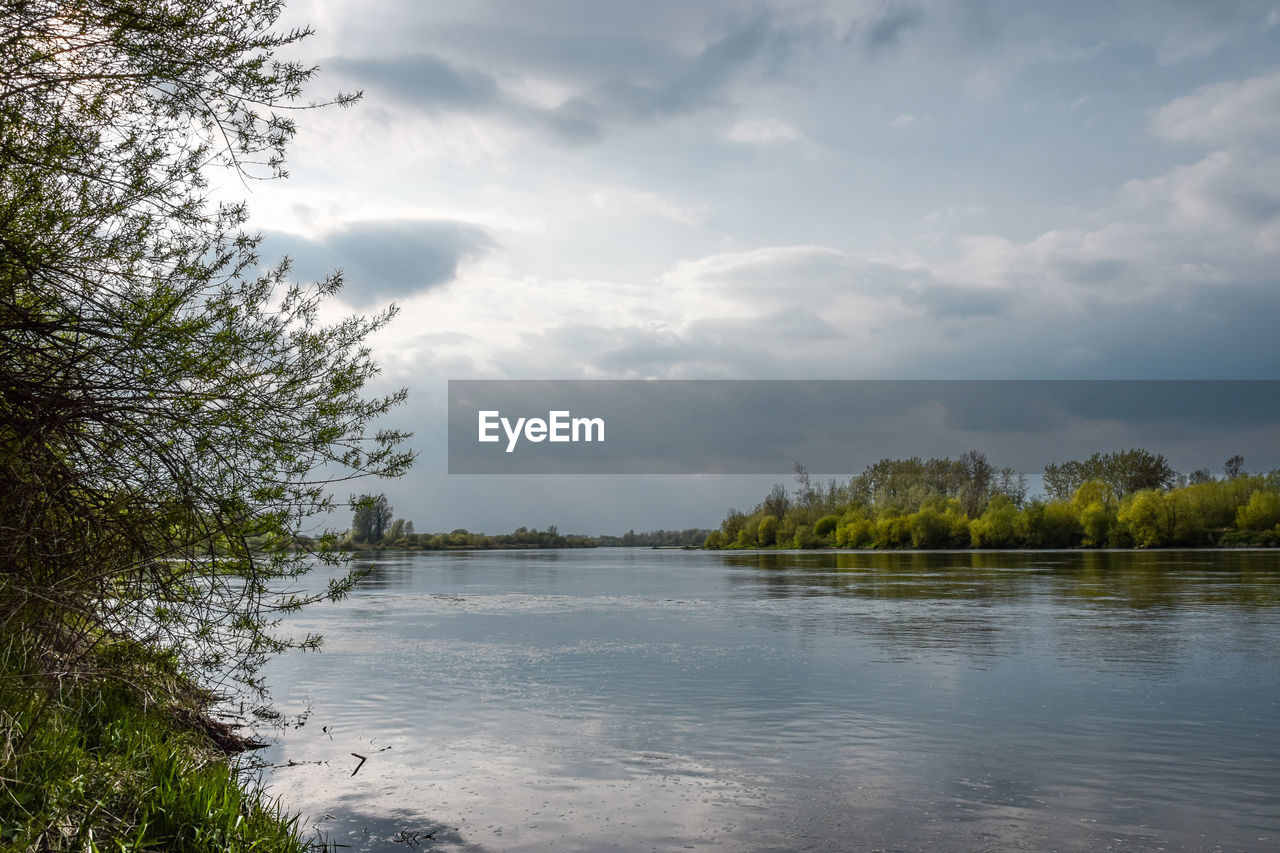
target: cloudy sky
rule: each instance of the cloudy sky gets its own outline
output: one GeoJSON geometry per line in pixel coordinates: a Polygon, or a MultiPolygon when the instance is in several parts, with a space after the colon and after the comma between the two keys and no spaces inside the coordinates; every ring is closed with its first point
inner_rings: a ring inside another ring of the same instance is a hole
{"type": "Polygon", "coordinates": [[[717,523],[729,503],[748,504],[760,496],[758,483],[734,478],[446,477],[443,403],[450,378],[1276,378],[1280,372],[1280,7],[1278,2],[888,2],[722,2],[718,0],[294,3],[285,20],[317,28],[300,53],[323,68],[316,94],[363,89],[360,105],[302,115],[287,183],[253,186],[248,200],[270,251],[291,253],[304,277],[344,268],[343,310],[368,310],[394,300],[402,313],[374,343],[388,385],[408,385],[412,399],[394,421],[415,431],[420,464],[406,480],[385,486],[394,506],[422,529],[507,529],[519,523],[595,532],[717,523]]]}

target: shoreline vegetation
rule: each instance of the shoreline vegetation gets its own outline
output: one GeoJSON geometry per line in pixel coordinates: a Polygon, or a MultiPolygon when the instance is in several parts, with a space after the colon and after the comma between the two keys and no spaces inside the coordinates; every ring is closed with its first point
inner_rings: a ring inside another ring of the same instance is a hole
{"type": "Polygon", "coordinates": [[[319,846],[228,757],[251,744],[215,715],[220,696],[268,700],[260,666],[286,648],[316,648],[320,637],[283,635],[280,620],[311,602],[342,598],[359,579],[350,569],[313,595],[298,594],[296,580],[320,563],[341,565],[345,556],[298,536],[313,521],[344,505],[333,493],[356,479],[399,477],[414,462],[405,433],[377,425],[407,392],[374,393],[369,386],[380,371],[367,342],[395,316],[395,307],[341,317],[330,310],[343,275],[298,280],[287,257],[266,258],[246,206],[216,188],[284,178],[298,111],[351,105],[359,92],[314,102],[317,68],[295,49],[312,34],[307,26],[279,29],[284,1],[0,0],[0,401],[0,851],[142,851],[291,853],[319,846]]]}
{"type": "Polygon", "coordinates": [[[1026,476],[1011,468],[995,468],[981,452],[969,451],[957,459],[881,459],[845,482],[815,483],[803,466],[797,466],[794,490],[779,484],[748,513],[731,508],[718,529],[665,530],[609,536],[561,535],[554,524],[543,531],[521,527],[509,534],[489,535],[457,529],[449,533],[417,534],[411,521],[394,518],[385,497],[362,496],[350,529],[332,547],[350,552],[619,547],[803,550],[1013,550],[1280,547],[1280,468],[1265,474],[1245,472],[1243,457],[1227,459],[1219,476],[1204,468],[1186,475],[1175,472],[1162,454],[1133,448],[1047,465],[1042,475],[1047,494],[1029,497],[1026,476]]]}
{"type": "Polygon", "coordinates": [[[1042,476],[1047,494],[1028,498],[1025,475],[1010,468],[995,468],[981,452],[969,451],[957,459],[882,459],[846,482],[815,483],[802,465],[796,468],[796,487],[791,493],[780,483],[748,513],[730,508],[720,528],[711,532],[702,545],[709,550],[756,549],[818,549],[890,550],[1275,547],[1280,545],[1280,468],[1265,474],[1244,472],[1244,458],[1236,456],[1226,461],[1220,477],[1203,468],[1185,476],[1173,470],[1163,455],[1139,448],[1047,465],[1042,476]]]}
{"type": "Polygon", "coordinates": [[[4,801],[0,805],[0,851],[112,850],[222,851],[247,850],[296,853],[323,848],[320,839],[306,840],[295,816],[241,773],[233,756],[265,745],[246,738],[211,711],[220,698],[183,673],[174,657],[126,637],[97,638],[92,644],[68,634],[66,647],[52,661],[50,647],[7,631],[0,641],[0,747],[3,753],[4,801]]]}
{"type": "MultiPolygon", "coordinates": [[[[385,496],[363,495],[357,499],[351,528],[325,547],[347,552],[537,549],[617,547],[700,547],[712,530],[705,528],[674,530],[661,529],[637,534],[633,529],[620,536],[602,535],[562,534],[554,524],[541,531],[522,526],[509,533],[492,535],[460,528],[447,533],[416,533],[414,521],[393,517],[394,513],[385,496]]],[[[319,542],[311,542],[312,547],[320,546],[319,542]]]]}

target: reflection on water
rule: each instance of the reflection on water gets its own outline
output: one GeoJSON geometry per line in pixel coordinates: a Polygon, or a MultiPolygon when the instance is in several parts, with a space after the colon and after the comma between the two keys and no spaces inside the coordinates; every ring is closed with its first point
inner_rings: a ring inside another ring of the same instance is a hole
{"type": "Polygon", "coordinates": [[[356,849],[527,850],[843,850],[847,849],[1268,850],[1280,847],[1280,552],[721,553],[603,550],[375,555],[352,597],[299,615],[293,627],[325,634],[324,653],[284,655],[266,673],[282,712],[312,714],[266,752],[272,789],[335,841],[356,849]]]}

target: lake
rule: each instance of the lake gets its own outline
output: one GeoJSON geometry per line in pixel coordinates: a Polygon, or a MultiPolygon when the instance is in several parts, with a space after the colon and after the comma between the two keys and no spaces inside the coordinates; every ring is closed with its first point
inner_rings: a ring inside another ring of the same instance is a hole
{"type": "Polygon", "coordinates": [[[324,633],[324,651],[281,655],[265,672],[281,719],[273,746],[259,753],[271,791],[332,840],[356,850],[855,850],[1220,851],[1280,849],[1280,551],[835,553],[600,550],[380,554],[363,561],[371,570],[348,599],[289,617],[289,629],[324,633]]]}

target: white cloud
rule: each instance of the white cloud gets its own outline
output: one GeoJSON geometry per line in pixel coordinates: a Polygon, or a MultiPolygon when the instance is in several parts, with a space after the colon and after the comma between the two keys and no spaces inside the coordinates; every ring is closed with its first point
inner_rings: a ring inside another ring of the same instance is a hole
{"type": "Polygon", "coordinates": [[[744,119],[737,122],[727,130],[726,136],[733,141],[750,144],[765,145],[798,141],[804,138],[804,134],[791,124],[776,118],[766,119],[744,119]]]}
{"type": "Polygon", "coordinates": [[[918,117],[911,114],[901,113],[888,123],[890,127],[896,129],[907,127],[919,121],[918,117]]]}
{"type": "Polygon", "coordinates": [[[1153,113],[1150,125],[1152,132],[1161,137],[1176,141],[1195,142],[1212,145],[1230,144],[1252,137],[1273,139],[1280,134],[1280,68],[1265,74],[1242,80],[1230,81],[1204,86],[1189,94],[1175,99],[1153,113]]]}
{"type": "Polygon", "coordinates": [[[688,225],[698,224],[704,219],[707,209],[706,205],[682,203],[649,191],[623,187],[614,187],[593,191],[589,196],[592,205],[601,212],[618,215],[632,215],[637,214],[658,216],[688,225]]]}

